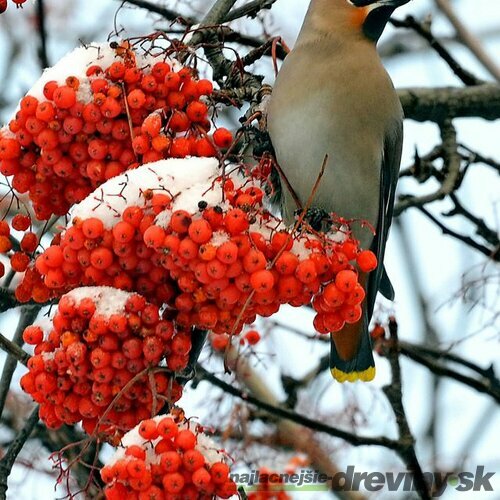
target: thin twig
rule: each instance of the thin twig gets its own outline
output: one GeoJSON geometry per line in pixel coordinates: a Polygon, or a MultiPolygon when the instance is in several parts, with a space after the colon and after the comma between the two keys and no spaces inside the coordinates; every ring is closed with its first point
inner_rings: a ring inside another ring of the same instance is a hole
{"type": "Polygon", "coordinates": [[[205,369],[200,365],[198,365],[195,379],[208,381],[213,385],[221,389],[225,392],[243,400],[270,414],[281,418],[290,420],[313,430],[327,434],[344,440],[354,446],[380,446],[395,450],[399,447],[399,442],[383,436],[377,437],[360,436],[350,432],[335,428],[318,421],[313,420],[296,412],[280,407],[269,404],[254,397],[223,381],[205,369]]]}
{"type": "Polygon", "coordinates": [[[13,466],[20,452],[37,423],[39,419],[38,412],[38,406],[32,412],[23,428],[17,435],[4,456],[0,461],[0,500],[6,500],[6,492],[8,488],[8,480],[13,466]]]}
{"type": "Polygon", "coordinates": [[[446,17],[455,29],[459,40],[471,51],[482,65],[496,80],[500,82],[500,68],[492,57],[486,52],[479,39],[474,35],[471,32],[461,20],[456,13],[448,0],[435,0],[436,5],[446,17]]]}
{"type": "Polygon", "coordinates": [[[44,0],[37,0],[36,3],[37,18],[38,32],[40,43],[38,50],[38,54],[40,62],[41,68],[44,69],[50,66],[47,51],[47,40],[46,19],[46,14],[45,9],[44,0]]]}
{"type": "Polygon", "coordinates": [[[390,22],[396,27],[401,28],[408,28],[413,30],[423,37],[450,68],[457,77],[466,85],[478,85],[484,82],[469,71],[462,67],[446,48],[436,39],[432,33],[428,23],[419,23],[413,16],[409,16],[402,20],[391,18],[390,22]]]}
{"type": "MultiPolygon", "coordinates": [[[[18,359],[12,355],[8,355],[4,365],[0,381],[0,415],[2,415],[5,404],[10,387],[13,375],[18,363],[18,359]]],[[[25,307],[27,306],[21,308],[19,321],[11,342],[15,345],[21,348],[23,344],[23,333],[26,327],[32,324],[36,318],[41,307],[25,307]]]]}
{"type": "Polygon", "coordinates": [[[415,440],[409,426],[405,410],[402,399],[402,384],[401,369],[399,359],[399,348],[397,330],[398,328],[395,320],[392,317],[389,324],[390,338],[390,342],[386,351],[386,354],[390,364],[392,373],[392,378],[391,383],[382,388],[389,401],[395,416],[398,429],[400,446],[395,450],[407,466],[407,468],[414,476],[414,486],[421,499],[428,500],[431,498],[428,487],[415,451],[415,440]]]}

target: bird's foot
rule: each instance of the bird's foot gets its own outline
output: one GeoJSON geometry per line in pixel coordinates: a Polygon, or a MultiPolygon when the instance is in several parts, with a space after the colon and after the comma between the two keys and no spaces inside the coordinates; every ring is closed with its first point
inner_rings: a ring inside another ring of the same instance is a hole
{"type": "MultiPolygon", "coordinates": [[[[331,224],[331,218],[330,214],[323,209],[315,207],[310,207],[312,208],[307,209],[304,219],[310,226],[313,230],[317,231],[321,231],[326,226],[331,224]]],[[[298,218],[302,214],[302,210],[298,210],[294,213],[298,218]]]]}

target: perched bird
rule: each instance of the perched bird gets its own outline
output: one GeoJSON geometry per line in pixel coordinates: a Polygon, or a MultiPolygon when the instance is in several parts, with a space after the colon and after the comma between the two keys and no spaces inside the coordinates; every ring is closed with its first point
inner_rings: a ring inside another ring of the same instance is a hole
{"type": "Polygon", "coordinates": [[[392,216],[395,192],[401,156],[403,114],[399,99],[376,51],[376,44],[393,10],[410,0],[312,0],[294,48],[286,58],[278,74],[268,109],[268,130],[280,170],[288,182],[281,182],[280,202],[282,214],[286,222],[293,223],[298,200],[303,207],[313,191],[323,164],[324,174],[317,187],[311,206],[345,218],[366,221],[374,227],[376,233],[361,224],[353,224],[353,233],[363,248],[370,248],[376,254],[379,264],[376,270],[359,278],[366,291],[362,319],[356,324],[347,324],[341,331],[332,333],[330,365],[332,374],[338,381],[371,380],[376,375],[368,328],[378,290],[392,300],[395,294],[383,266],[385,247],[392,216]]]}

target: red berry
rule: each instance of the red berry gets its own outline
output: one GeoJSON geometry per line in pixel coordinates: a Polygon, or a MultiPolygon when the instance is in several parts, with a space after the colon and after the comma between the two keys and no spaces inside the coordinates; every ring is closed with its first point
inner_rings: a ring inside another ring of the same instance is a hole
{"type": "Polygon", "coordinates": [[[363,250],[365,251],[360,252],[356,258],[357,263],[359,267],[362,272],[370,272],[374,270],[377,266],[377,259],[375,255],[372,251],[368,250],[363,250]]]}
{"type": "Polygon", "coordinates": [[[232,134],[231,133],[228,129],[224,128],[219,128],[214,132],[213,137],[214,141],[217,146],[221,148],[227,148],[232,144],[233,140],[232,134]]]}

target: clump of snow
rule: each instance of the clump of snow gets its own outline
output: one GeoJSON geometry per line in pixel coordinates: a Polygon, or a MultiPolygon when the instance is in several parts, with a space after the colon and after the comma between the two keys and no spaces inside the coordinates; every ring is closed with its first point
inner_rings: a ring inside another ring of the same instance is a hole
{"type": "Polygon", "coordinates": [[[306,247],[305,245],[307,241],[306,238],[300,238],[294,240],[291,252],[299,258],[299,260],[305,260],[309,258],[312,252],[312,250],[311,249],[306,247]]]}
{"type": "Polygon", "coordinates": [[[205,186],[219,174],[219,161],[215,158],[205,158],[191,157],[182,159],[169,159],[147,164],[126,172],[105,182],[92,193],[70,210],[70,219],[78,218],[82,220],[92,217],[100,218],[107,229],[112,228],[120,218],[125,209],[130,206],[144,206],[143,192],[153,189],[155,193],[167,192],[175,199],[174,206],[180,208],[182,203],[190,207],[199,203],[200,197],[201,185],[205,186]]]}
{"type": "Polygon", "coordinates": [[[341,227],[337,229],[332,229],[324,235],[331,241],[337,243],[342,243],[348,239],[348,236],[350,232],[349,226],[343,225],[341,227]]]}
{"type": "Polygon", "coordinates": [[[118,314],[125,311],[125,305],[128,299],[135,294],[110,287],[102,286],[100,287],[83,287],[77,288],[67,293],[65,296],[73,299],[77,306],[83,299],[90,298],[96,304],[96,314],[107,318],[114,314],[118,314]]]}
{"type": "MultiPolygon", "coordinates": [[[[154,450],[155,446],[163,438],[159,437],[154,440],[147,440],[140,436],[139,431],[141,422],[124,435],[121,441],[121,445],[107,462],[109,466],[120,460],[129,458],[131,457],[125,455],[126,449],[131,446],[135,445],[143,447],[146,451],[146,464],[159,463],[160,459],[154,450]]],[[[223,461],[227,461],[227,457],[212,438],[203,433],[197,433],[197,442],[195,449],[204,455],[206,463],[210,465],[223,461]]],[[[178,429],[193,429],[190,421],[178,422],[178,429]]],[[[157,416],[151,419],[157,423],[167,417],[174,418],[173,414],[166,414],[157,416]]]]}
{"type": "Polygon", "coordinates": [[[46,339],[53,328],[52,320],[47,316],[41,316],[43,317],[37,319],[36,322],[36,326],[40,327],[44,333],[44,338],[46,339]]]}
{"type": "Polygon", "coordinates": [[[225,231],[215,231],[217,232],[213,233],[212,237],[209,243],[214,247],[218,247],[227,242],[230,241],[230,237],[228,233],[225,231]]]}
{"type": "Polygon", "coordinates": [[[11,131],[7,125],[4,125],[4,126],[0,128],[0,138],[11,139],[15,139],[16,137],[16,135],[11,131]]]}
{"type": "MultiPolygon", "coordinates": [[[[123,61],[122,57],[118,56],[116,50],[110,47],[109,43],[92,43],[86,46],[76,48],[64,56],[53,66],[44,70],[41,76],[27,93],[42,101],[46,100],[43,94],[43,89],[46,83],[50,81],[55,81],[61,85],[65,84],[65,81],[68,76],[74,76],[78,78],[80,82],[80,87],[78,97],[83,100],[88,100],[90,96],[89,78],[86,74],[88,68],[94,65],[98,65],[106,70],[114,61],[123,61]]],[[[173,59],[165,59],[161,53],[157,55],[135,53],[137,66],[142,69],[151,66],[157,62],[164,61],[170,65],[174,71],[178,71],[182,67],[179,62],[173,59]]]]}
{"type": "Polygon", "coordinates": [[[197,435],[197,443],[195,448],[204,455],[206,463],[208,463],[210,466],[218,462],[227,461],[227,457],[214,440],[206,434],[201,433],[197,435]]]}

